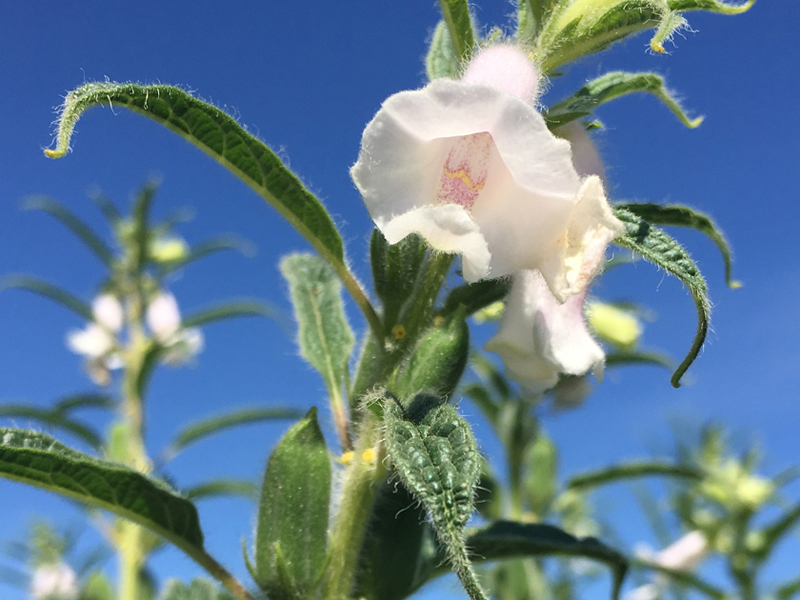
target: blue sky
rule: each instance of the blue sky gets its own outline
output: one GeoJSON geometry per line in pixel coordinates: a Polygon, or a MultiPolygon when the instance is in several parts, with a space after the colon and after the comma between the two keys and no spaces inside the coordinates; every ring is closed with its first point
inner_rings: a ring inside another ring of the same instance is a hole
{"type": "MultiPolygon", "coordinates": [[[[276,269],[281,254],[308,248],[279,216],[229,173],[166,129],[120,109],[92,109],[78,125],[73,153],[58,161],[46,160],[40,151],[51,143],[54,108],[67,90],[90,80],[179,83],[234,114],[281,155],[327,206],[342,230],[351,262],[364,281],[370,279],[366,254],[371,222],[347,171],[357,157],[362,128],[389,94],[423,85],[426,41],[439,18],[435,2],[277,2],[61,3],[49,1],[6,3],[0,26],[0,273],[34,273],[90,299],[103,272],[92,256],[45,215],[18,210],[23,196],[41,193],[60,200],[99,229],[103,223],[86,194],[97,187],[123,205],[150,174],[162,177],[155,213],[162,216],[187,205],[196,209],[197,218],[180,230],[191,243],[224,231],[240,234],[257,244],[257,256],[219,255],[186,270],[170,287],[187,311],[227,298],[257,297],[289,310],[286,288],[276,269]]],[[[715,215],[736,251],[735,275],[745,286],[736,292],[725,288],[720,260],[712,244],[696,233],[678,231],[708,278],[714,305],[713,332],[685,387],[672,390],[665,372],[650,368],[612,372],[582,410],[548,417],[544,423],[561,448],[563,470],[568,473],[643,454],[668,445],[670,420],[717,420],[729,425],[743,441],[759,440],[767,453],[766,470],[771,473],[796,462],[800,349],[799,274],[796,237],[800,214],[795,183],[800,163],[796,32],[800,8],[794,0],[760,0],[751,12],[737,17],[688,14],[691,29],[678,36],[666,57],[646,53],[646,34],[576,65],[553,82],[545,103],[566,96],[588,79],[615,68],[661,72],[691,112],[707,116],[700,129],[687,130],[652,97],[629,97],[605,106],[597,113],[607,127],[597,138],[609,172],[612,199],[686,202],[715,215]]],[[[211,326],[196,368],[158,372],[148,401],[149,445],[156,452],[182,422],[238,405],[324,405],[323,384],[298,356],[287,328],[264,319],[211,326]]],[[[0,302],[0,400],[42,403],[92,387],[62,341],[67,330],[82,325],[74,315],[22,292],[2,292],[0,302]]],[[[677,282],[640,262],[609,274],[594,291],[601,297],[635,299],[658,316],[646,329],[646,343],[682,357],[695,328],[693,302],[677,282]]],[[[170,472],[180,486],[213,476],[258,477],[270,448],[286,424],[249,427],[202,443],[176,459],[170,472]]],[[[245,579],[239,540],[251,537],[253,508],[241,500],[212,500],[200,507],[209,550],[245,579]]],[[[34,514],[46,513],[70,522],[80,522],[80,513],[67,503],[43,492],[0,480],[1,540],[19,537],[34,514]]],[[[618,525],[627,544],[650,537],[638,519],[625,519],[628,492],[622,487],[600,499],[609,520],[618,525]]],[[[189,578],[200,571],[177,551],[167,550],[154,561],[156,575],[189,578]]],[[[511,4],[488,0],[475,11],[481,24],[507,25],[511,4]]],[[[775,576],[796,574],[796,562],[777,564],[775,576]]],[[[497,449],[485,428],[476,428],[484,448],[497,449]]],[[[0,585],[2,597],[17,600],[17,592],[0,585]]],[[[355,328],[364,328],[357,312],[350,311],[355,328]]]]}

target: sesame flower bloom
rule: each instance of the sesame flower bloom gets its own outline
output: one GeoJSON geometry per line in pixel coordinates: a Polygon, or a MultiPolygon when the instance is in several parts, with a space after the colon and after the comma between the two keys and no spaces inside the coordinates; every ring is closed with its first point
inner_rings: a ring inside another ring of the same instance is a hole
{"type": "Polygon", "coordinates": [[[77,600],[79,592],[76,574],[65,562],[52,565],[42,565],[35,570],[30,583],[30,594],[36,600],[77,600]]]}
{"type": "Polygon", "coordinates": [[[121,304],[115,296],[107,294],[96,297],[92,304],[93,321],[89,323],[81,330],[74,330],[68,333],[66,340],[67,346],[74,352],[87,358],[87,370],[92,381],[100,385],[107,385],[110,380],[110,370],[117,369],[123,366],[116,351],[117,343],[117,335],[122,329],[124,322],[124,312],[121,304]]]}
{"type": "MultiPolygon", "coordinates": [[[[640,548],[635,552],[639,557],[662,567],[678,571],[690,572],[697,568],[702,561],[709,555],[709,543],[705,535],[697,529],[688,533],[667,547],[655,554],[648,548],[640,548]]],[[[632,591],[628,596],[628,600],[649,600],[662,597],[664,588],[667,584],[667,580],[662,576],[657,576],[653,583],[646,584],[632,591]]]]}
{"type": "Polygon", "coordinates": [[[562,374],[580,376],[592,371],[598,379],[602,378],[605,356],[603,350],[588,331],[583,312],[585,291],[569,298],[562,305],[550,292],[541,273],[532,269],[517,274],[514,279],[501,326],[497,334],[486,344],[485,349],[499,354],[504,362],[509,378],[519,383],[530,393],[541,393],[555,386],[562,374]]]}
{"type": "Polygon", "coordinates": [[[161,292],[149,303],[146,313],[146,322],[154,337],[166,350],[163,356],[164,361],[174,366],[186,363],[193,357],[201,352],[204,346],[204,338],[202,332],[196,328],[182,328],[179,307],[173,294],[166,292],[161,292]]]}
{"type": "Polygon", "coordinates": [[[575,120],[554,130],[555,135],[568,141],[571,147],[573,167],[581,177],[596,175],[606,184],[605,168],[595,145],[589,133],[582,122],[575,120]]]}
{"type": "Polygon", "coordinates": [[[497,45],[482,51],[468,66],[461,80],[437,79],[421,90],[401,92],[390,97],[364,131],[359,159],[350,172],[376,224],[391,245],[412,233],[421,234],[434,249],[461,255],[464,279],[470,281],[506,275],[525,269],[539,269],[552,293],[561,302],[583,290],[602,260],[607,243],[624,232],[622,224],[612,215],[599,177],[581,178],[573,166],[569,142],[554,136],[533,104],[538,92],[538,73],[523,52],[511,46],[497,45]]]}

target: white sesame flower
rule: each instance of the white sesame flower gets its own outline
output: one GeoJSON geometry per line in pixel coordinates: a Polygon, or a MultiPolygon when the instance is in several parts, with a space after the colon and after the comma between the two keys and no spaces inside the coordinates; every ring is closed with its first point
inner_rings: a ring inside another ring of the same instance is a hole
{"type": "Polygon", "coordinates": [[[113,349],[114,345],[114,338],[105,328],[93,322],[88,324],[84,329],[70,331],[67,335],[66,342],[68,347],[75,353],[83,355],[90,359],[95,359],[103,357],[113,349]]]}
{"type": "Polygon", "coordinates": [[[510,46],[493,46],[481,52],[467,68],[463,80],[438,79],[421,90],[401,92],[390,97],[364,131],[359,159],[350,172],[378,228],[392,245],[412,233],[420,233],[435,250],[461,254],[464,278],[468,281],[511,274],[522,269],[538,269],[559,302],[583,290],[598,267],[608,241],[624,233],[623,225],[611,214],[599,177],[581,179],[573,166],[569,143],[552,135],[532,103],[537,93],[538,74],[523,52],[510,46]]]}
{"type": "Polygon", "coordinates": [[[654,557],[654,562],[665,568],[684,571],[690,571],[696,568],[707,555],[708,549],[708,541],[705,535],[701,531],[695,530],[688,533],[660,552],[654,557]]]}
{"type": "Polygon", "coordinates": [[[165,292],[161,292],[148,304],[146,315],[146,321],[148,326],[155,337],[160,343],[165,344],[177,333],[181,325],[181,318],[177,302],[175,298],[171,293],[165,292]]]}
{"type": "Polygon", "coordinates": [[[582,122],[576,120],[558,128],[553,132],[558,136],[570,142],[573,166],[581,177],[587,177],[593,175],[599,176],[605,185],[606,181],[605,169],[596,147],[582,122]]]}
{"type": "Polygon", "coordinates": [[[124,320],[124,311],[122,305],[116,297],[110,294],[104,294],[94,299],[92,306],[93,315],[95,322],[101,325],[110,331],[115,333],[119,332],[122,328],[124,320]]]}
{"type": "Polygon", "coordinates": [[[166,351],[163,357],[163,361],[173,366],[179,366],[187,363],[204,349],[204,337],[202,331],[197,328],[187,328],[181,330],[172,338],[166,351]]]}
{"type": "Polygon", "coordinates": [[[87,324],[83,329],[70,331],[66,337],[66,344],[70,350],[85,357],[87,371],[91,380],[99,385],[107,385],[110,381],[110,371],[122,367],[122,361],[115,351],[117,344],[116,334],[120,332],[124,323],[124,312],[121,304],[115,296],[108,294],[104,294],[94,299],[92,303],[93,321],[87,324]]]}
{"type": "Polygon", "coordinates": [[[35,600],[75,600],[80,596],[76,574],[65,562],[52,565],[43,565],[37,568],[31,579],[30,588],[30,593],[35,600]]]}
{"type": "Polygon", "coordinates": [[[515,277],[508,297],[502,324],[498,332],[484,347],[488,350],[498,353],[504,361],[509,378],[516,381],[531,393],[540,393],[554,387],[561,374],[580,376],[592,370],[598,378],[602,378],[605,353],[588,331],[583,314],[585,292],[568,298],[564,304],[560,304],[550,292],[541,274],[537,270],[519,272],[515,277]]]}

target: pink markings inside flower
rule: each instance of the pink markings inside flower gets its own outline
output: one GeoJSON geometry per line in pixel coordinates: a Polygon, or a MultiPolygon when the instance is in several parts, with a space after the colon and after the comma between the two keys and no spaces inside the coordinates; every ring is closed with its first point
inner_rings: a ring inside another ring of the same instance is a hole
{"type": "Polygon", "coordinates": [[[437,202],[457,204],[467,209],[472,207],[484,186],[486,182],[493,141],[491,134],[487,132],[462,136],[456,140],[450,150],[442,170],[437,198],[437,202]]]}

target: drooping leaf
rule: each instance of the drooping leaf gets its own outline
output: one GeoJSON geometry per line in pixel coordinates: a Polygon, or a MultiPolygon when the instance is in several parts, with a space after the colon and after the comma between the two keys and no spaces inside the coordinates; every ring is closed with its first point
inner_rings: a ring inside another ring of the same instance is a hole
{"type": "Polygon", "coordinates": [[[122,106],[161,123],[217,160],[249,185],[298,229],[325,258],[344,267],[342,241],[331,218],[320,203],[284,165],[266,145],[247,132],[231,117],[216,107],[200,100],[175,86],[107,83],[87,83],[67,94],[59,123],[56,148],[45,153],[52,158],[64,156],[68,150],[74,126],[85,110],[97,105],[122,106]]]}
{"type": "Polygon", "coordinates": [[[505,278],[483,280],[459,286],[453,289],[448,295],[442,309],[442,315],[449,315],[460,306],[464,306],[468,316],[504,298],[510,290],[511,282],[505,278]]]}
{"type": "Polygon", "coordinates": [[[635,73],[620,71],[614,71],[605,74],[589,82],[567,99],[553,106],[545,115],[546,120],[555,122],[560,126],[573,120],[592,113],[596,107],[614,99],[633,93],[650,93],[663,102],[683,124],[690,128],[695,128],[701,124],[703,117],[690,119],[670,92],[666,89],[663,77],[654,73],[635,73]]]}
{"type": "Polygon", "coordinates": [[[168,580],[166,586],[159,600],[235,600],[227,591],[219,589],[215,583],[204,579],[194,579],[188,586],[177,580],[168,580]]]}
{"type": "Polygon", "coordinates": [[[719,250],[724,262],[726,284],[733,289],[740,287],[741,283],[732,279],[732,260],[730,248],[722,232],[710,216],[687,206],[679,205],[662,205],[650,203],[618,203],[617,206],[625,209],[654,225],[687,227],[697,230],[711,239],[719,250]]]}
{"type": "Polygon", "coordinates": [[[444,21],[446,22],[456,57],[460,63],[464,63],[470,58],[474,44],[474,40],[472,27],[472,23],[467,0],[440,0],[440,5],[444,21]]]}
{"type": "Polygon", "coordinates": [[[615,214],[626,226],[626,235],[616,239],[614,243],[634,250],[647,260],[662,268],[679,279],[687,288],[694,298],[698,314],[698,327],[693,343],[687,356],[678,367],[671,378],[672,386],[679,387],[681,378],[688,368],[698,355],[705,339],[710,321],[710,305],[707,293],[706,283],[699,270],[686,251],[680,244],[661,230],[651,225],[640,217],[623,208],[615,208],[615,214]]]}
{"type": "Polygon", "coordinates": [[[385,327],[389,329],[396,324],[404,304],[409,300],[417,284],[418,277],[426,256],[426,243],[419,235],[411,234],[396,244],[390,246],[379,229],[375,229],[371,238],[370,255],[375,291],[383,303],[384,311],[383,317],[385,327]]]}
{"type": "Polygon", "coordinates": [[[670,358],[658,353],[637,351],[626,351],[624,352],[614,352],[606,355],[605,364],[607,368],[620,366],[637,365],[646,365],[657,366],[672,370],[675,366],[673,362],[670,358]]]}
{"type": "Polygon", "coordinates": [[[256,581],[273,600],[305,597],[317,584],[325,565],[327,552],[328,520],[331,489],[331,466],[327,448],[316,418],[316,409],[312,408],[304,419],[293,426],[282,439],[269,458],[263,482],[257,521],[255,548],[256,581]]]}
{"type": "Polygon", "coordinates": [[[301,354],[322,376],[332,397],[341,398],[343,387],[347,378],[347,366],[354,343],[354,337],[344,313],[340,292],[341,286],[331,267],[318,257],[308,254],[295,254],[284,258],[280,265],[281,272],[289,283],[291,296],[299,329],[298,340],[301,354]]]}
{"type": "Polygon", "coordinates": [[[472,600],[487,598],[477,581],[463,537],[463,529],[472,513],[474,489],[480,479],[481,463],[475,440],[468,423],[440,397],[420,393],[404,407],[396,399],[389,399],[384,404],[385,445],[395,471],[404,485],[428,512],[432,525],[451,565],[472,600]]]}
{"type": "Polygon", "coordinates": [[[0,428],[0,476],[46,489],[111,512],[141,525],[162,536],[185,551],[196,554],[203,547],[203,537],[196,510],[193,504],[163,483],[117,463],[94,458],[69,448],[44,434],[20,429],[0,428]]]}
{"type": "Polygon", "coordinates": [[[242,409],[232,412],[200,420],[185,427],[179,432],[165,453],[168,457],[173,457],[188,446],[217,433],[237,426],[279,419],[299,419],[306,413],[298,409],[283,407],[268,407],[266,408],[254,408],[242,409]]]}
{"type": "Polygon", "coordinates": [[[202,499],[212,498],[224,496],[236,496],[251,500],[257,499],[257,486],[253,481],[247,480],[225,479],[215,479],[191,486],[183,490],[184,494],[190,499],[196,501],[202,499]]]}
{"type": "Polygon", "coordinates": [[[25,290],[47,298],[71,310],[87,321],[93,320],[92,309],[87,303],[63,289],[35,278],[21,275],[11,275],[4,278],[0,283],[0,291],[11,289],[16,289],[25,290]]]}
{"type": "Polygon", "coordinates": [[[44,197],[30,197],[23,203],[23,208],[30,210],[40,210],[49,214],[58,220],[70,230],[107,266],[112,266],[114,259],[113,252],[102,239],[90,227],[65,207],[52,199],[44,197]]]}
{"type": "Polygon", "coordinates": [[[279,313],[277,309],[265,303],[257,301],[240,301],[215,306],[211,308],[199,311],[186,316],[182,321],[182,327],[200,327],[221,321],[245,317],[257,316],[275,319],[279,313]]]}
{"type": "Polygon", "coordinates": [[[671,477],[697,481],[702,480],[704,476],[703,472],[693,467],[686,465],[679,465],[658,461],[633,461],[626,463],[578,475],[570,479],[565,486],[569,489],[578,489],[582,490],[620,481],[652,476],[671,477]]]}
{"type": "Polygon", "coordinates": [[[436,25],[426,59],[426,71],[429,81],[444,77],[456,79],[460,76],[460,68],[448,27],[446,22],[443,20],[436,25]]]}

